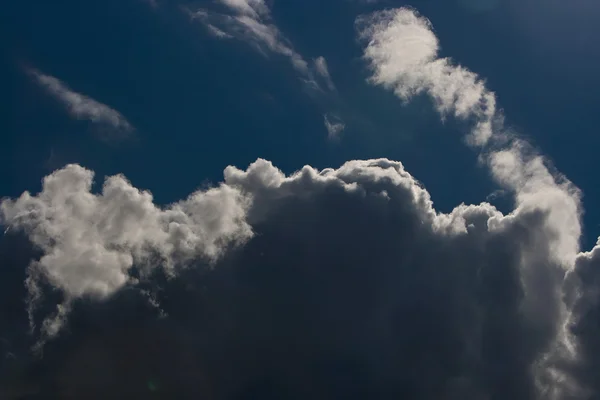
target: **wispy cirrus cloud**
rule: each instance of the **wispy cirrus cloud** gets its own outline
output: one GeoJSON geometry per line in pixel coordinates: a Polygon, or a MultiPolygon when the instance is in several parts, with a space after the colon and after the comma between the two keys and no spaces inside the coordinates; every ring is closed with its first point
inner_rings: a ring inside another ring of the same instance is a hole
{"type": "Polygon", "coordinates": [[[193,18],[201,22],[212,36],[222,39],[235,38],[249,43],[264,55],[275,53],[288,57],[294,68],[304,76],[312,78],[312,73],[307,62],[293,47],[290,41],[285,37],[272,20],[269,8],[263,0],[217,0],[225,8],[224,12],[203,9],[193,10],[186,8],[186,12],[193,18]]]}
{"type": "Polygon", "coordinates": [[[314,66],[315,70],[320,77],[324,79],[328,89],[331,91],[335,91],[336,89],[331,77],[326,59],[322,55],[314,60],[314,66]]]}
{"type": "Polygon", "coordinates": [[[55,77],[46,74],[34,68],[28,68],[27,72],[37,84],[41,86],[49,94],[62,104],[70,115],[74,118],[80,120],[85,120],[108,127],[116,131],[123,133],[133,132],[134,128],[126,118],[118,111],[92,98],[71,89],[67,84],[55,77]]]}
{"type": "MultiPolygon", "coordinates": [[[[293,44],[280,30],[273,21],[269,7],[264,0],[217,0],[215,6],[210,9],[191,9],[186,7],[182,8],[192,19],[201,23],[210,35],[218,39],[236,39],[246,42],[265,57],[275,54],[288,58],[293,68],[298,72],[300,80],[304,83],[305,89],[326,115],[331,115],[332,108],[339,108],[330,104],[338,104],[337,90],[330,73],[326,59],[322,56],[316,57],[309,63],[302,54],[295,50],[293,44]]],[[[337,136],[346,126],[336,110],[336,123],[324,123],[330,137],[337,136]]]]}

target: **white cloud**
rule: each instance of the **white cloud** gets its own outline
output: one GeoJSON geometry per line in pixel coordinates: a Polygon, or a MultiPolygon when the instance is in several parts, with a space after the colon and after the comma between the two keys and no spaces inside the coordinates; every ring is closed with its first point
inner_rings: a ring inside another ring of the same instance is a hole
{"type": "Polygon", "coordinates": [[[233,36],[225,32],[210,22],[211,17],[207,11],[203,10],[198,10],[194,12],[187,10],[188,13],[191,18],[200,20],[205,27],[209,34],[214,37],[221,39],[229,39],[233,38],[233,36]]]}
{"type": "MultiPolygon", "coordinates": [[[[492,396],[506,389],[489,386],[487,381],[501,376],[512,390],[525,393],[534,382],[530,370],[542,358],[555,332],[554,324],[560,311],[560,296],[554,291],[560,282],[561,265],[554,259],[547,214],[535,209],[515,211],[505,216],[488,203],[456,207],[450,214],[436,212],[428,192],[398,162],[382,159],[348,162],[338,169],[317,170],[307,166],[288,177],[266,160],[258,160],[245,170],[232,167],[225,168],[225,182],[213,193],[200,193],[163,211],[153,204],[150,195],[134,188],[122,177],[109,177],[100,196],[89,193],[90,172],[73,165],[46,177],[43,191],[36,197],[25,195],[15,201],[6,200],[2,207],[5,221],[23,229],[45,253],[37,264],[51,283],[73,296],[92,294],[106,295],[133,281],[127,274],[133,264],[161,265],[151,256],[153,250],[166,259],[185,247],[183,261],[219,253],[218,239],[231,237],[248,240],[239,255],[215,267],[226,268],[232,262],[248,275],[258,268],[259,283],[251,290],[266,296],[266,304],[320,305],[318,315],[284,312],[304,329],[314,326],[321,341],[343,343],[350,339],[349,348],[363,348],[368,343],[381,343],[383,347],[365,353],[379,375],[391,361],[404,371],[414,367],[420,373],[413,378],[414,390],[425,396],[433,379],[442,385],[458,372],[466,381],[458,393],[482,392],[492,396]],[[453,362],[450,346],[458,346],[465,359],[450,376],[432,371],[430,364],[453,362]],[[430,360],[424,364],[388,350],[408,341],[430,360]],[[495,343],[507,334],[515,339],[501,342],[502,360],[483,351],[487,343],[495,343]],[[259,269],[274,265],[300,280],[270,277],[259,269]],[[499,370],[483,371],[483,378],[472,367],[486,362],[499,363],[499,370]],[[335,325],[339,323],[350,336],[338,334],[335,325]],[[272,279],[277,279],[270,290],[261,289],[272,279]],[[254,238],[245,220],[259,232],[254,238]],[[412,331],[422,332],[423,338],[413,338],[412,331]],[[268,297],[274,289],[283,297],[268,297]],[[403,318],[403,325],[393,325],[396,318],[403,318]],[[173,222],[188,221],[174,229],[173,222]],[[32,215],[22,217],[25,209],[32,215]],[[313,325],[312,318],[323,322],[313,325]],[[524,355],[520,346],[528,346],[524,355]]],[[[70,309],[62,305],[56,316],[45,320],[48,333],[58,332],[70,309]]],[[[248,311],[231,315],[261,315],[251,298],[235,306],[248,311]]],[[[276,314],[267,325],[280,330],[276,314]]],[[[440,387],[441,393],[455,393],[457,387],[440,387]]]]}
{"type": "MultiPolygon", "coordinates": [[[[510,214],[517,220],[536,212],[541,212],[546,216],[543,223],[545,233],[540,236],[537,245],[548,249],[549,263],[561,266],[564,271],[573,270],[579,258],[579,242],[581,235],[581,216],[580,191],[562,175],[551,173],[544,158],[534,152],[528,144],[505,133],[502,125],[503,119],[496,108],[496,97],[476,74],[446,58],[438,58],[439,44],[429,21],[411,9],[402,8],[374,13],[356,20],[360,36],[367,44],[363,55],[369,62],[372,71],[371,82],[392,90],[406,102],[418,93],[426,93],[430,95],[443,118],[449,113],[456,117],[473,121],[473,126],[468,138],[470,144],[485,150],[481,157],[489,167],[493,177],[501,186],[514,194],[516,209],[510,214]]],[[[559,318],[554,321],[556,333],[553,344],[540,359],[537,369],[537,380],[545,384],[549,398],[563,398],[565,391],[577,389],[565,372],[548,366],[549,360],[560,359],[564,364],[566,355],[574,358],[572,340],[567,327],[572,310],[564,304],[560,304],[559,318]],[[553,381],[563,380],[559,386],[553,381]]],[[[533,284],[543,279],[544,275],[553,274],[543,263],[524,274],[523,279],[531,279],[533,284]]],[[[561,290],[558,284],[552,291],[557,294],[561,290]]],[[[544,303],[539,303],[535,308],[542,309],[544,303]]]]}
{"type": "Polygon", "coordinates": [[[371,82],[393,90],[401,98],[407,101],[417,94],[428,93],[434,101],[437,109],[443,116],[450,114],[462,119],[473,118],[477,121],[469,139],[476,145],[486,145],[492,134],[492,126],[497,112],[495,95],[485,87],[484,83],[476,74],[461,66],[454,64],[449,58],[438,58],[439,43],[428,20],[411,9],[402,8],[377,12],[356,19],[360,38],[368,42],[363,55],[369,62],[373,73],[371,82]]]}
{"type": "Polygon", "coordinates": [[[236,11],[241,14],[250,16],[254,18],[258,18],[261,16],[268,16],[270,12],[267,6],[263,0],[218,0],[223,4],[236,11]]]}
{"type": "Polygon", "coordinates": [[[367,43],[363,57],[368,61],[372,71],[371,82],[392,90],[406,102],[419,93],[427,93],[434,99],[436,107],[442,116],[451,113],[457,117],[475,120],[469,136],[470,143],[484,148],[493,139],[494,149],[484,155],[494,178],[506,188],[516,192],[517,209],[530,210],[536,208],[543,209],[551,214],[549,221],[556,231],[556,257],[561,259],[566,266],[571,265],[579,250],[578,243],[581,232],[580,217],[580,198],[578,190],[561,176],[553,176],[546,166],[543,158],[532,153],[526,143],[517,139],[507,145],[507,136],[502,130],[501,119],[496,110],[496,97],[476,74],[446,58],[438,58],[439,43],[429,21],[412,9],[402,8],[372,13],[357,19],[358,35],[367,43]],[[497,131],[493,131],[494,121],[498,121],[497,131]]]}
{"type": "Polygon", "coordinates": [[[70,165],[44,178],[42,191],[36,196],[26,192],[18,199],[2,201],[0,205],[0,221],[4,224],[25,231],[35,245],[44,251],[44,256],[30,267],[34,274],[41,274],[71,299],[87,295],[103,298],[110,295],[132,280],[127,272],[135,264],[139,266],[159,260],[168,267],[201,257],[213,260],[219,257],[225,247],[232,243],[240,243],[252,236],[252,231],[244,219],[248,202],[236,189],[224,186],[194,193],[188,198],[165,208],[155,206],[151,193],[135,189],[123,176],[113,176],[106,179],[100,194],[91,193],[93,173],[76,165],[70,165]]]}
{"type": "Polygon", "coordinates": [[[319,75],[324,79],[329,90],[335,91],[336,89],[331,77],[325,57],[320,56],[315,59],[314,62],[315,69],[318,75],[319,75]]]}
{"type": "Polygon", "coordinates": [[[269,8],[263,0],[219,0],[220,3],[228,8],[231,13],[227,14],[205,9],[192,10],[187,8],[185,10],[191,18],[200,21],[211,35],[220,39],[230,39],[234,38],[248,42],[261,53],[266,56],[270,53],[280,54],[288,58],[293,66],[302,76],[302,80],[310,86],[321,89],[315,78],[315,73],[323,79],[330,92],[336,90],[330,75],[325,58],[321,56],[316,58],[311,67],[301,54],[296,51],[290,41],[273,22],[269,8]]]}
{"type": "Polygon", "coordinates": [[[228,7],[231,14],[223,14],[218,12],[203,9],[195,10],[185,9],[192,18],[201,22],[213,36],[223,39],[236,38],[248,42],[263,54],[275,53],[288,57],[294,68],[304,76],[312,79],[312,73],[309,68],[308,64],[300,54],[294,50],[290,42],[273,23],[270,16],[270,11],[264,1],[260,0],[220,0],[220,3],[228,7]]]}
{"type": "MultiPolygon", "coordinates": [[[[272,20],[270,10],[264,0],[218,0],[218,3],[227,9],[228,13],[207,9],[200,9],[194,10],[187,8],[182,8],[192,19],[200,22],[210,35],[218,39],[238,39],[246,42],[264,56],[267,57],[271,54],[278,54],[288,58],[292,66],[300,74],[299,78],[304,84],[304,90],[318,105],[326,114],[330,114],[330,106],[324,105],[328,102],[336,102],[340,100],[332,97],[336,91],[326,60],[323,56],[316,57],[310,65],[301,54],[295,50],[293,44],[279,29],[272,20]],[[330,96],[325,102],[322,100],[330,96]]],[[[334,124],[325,123],[328,130],[335,135],[345,128],[339,117],[338,122],[334,124]]]]}
{"type": "Polygon", "coordinates": [[[115,130],[126,132],[132,131],[133,127],[122,114],[106,105],[99,102],[89,97],[71,90],[65,83],[54,77],[43,73],[35,69],[28,69],[27,71],[35,80],[40,85],[50,94],[64,105],[71,116],[76,119],[90,121],[94,123],[106,125],[115,130]]]}
{"type": "MultiPolygon", "coordinates": [[[[346,162],[341,168],[318,170],[308,165],[288,176],[265,160],[258,160],[245,170],[230,166],[224,170],[225,183],[164,208],[154,204],[151,194],[133,187],[122,175],[107,178],[100,194],[91,193],[93,172],[72,164],[46,177],[41,193],[1,201],[0,222],[13,232],[23,231],[44,254],[30,265],[29,295],[38,302],[44,291],[36,284],[45,279],[71,299],[87,296],[105,298],[138,281],[130,276],[133,269],[165,271],[176,276],[201,260],[213,261],[216,279],[201,280],[202,290],[195,290],[202,303],[202,312],[191,311],[206,340],[212,339],[220,360],[230,350],[238,361],[215,363],[212,373],[229,379],[214,379],[229,386],[221,393],[239,393],[269,368],[257,368],[257,362],[274,365],[287,382],[301,382],[307,398],[317,397],[298,368],[312,372],[318,354],[330,362],[330,348],[370,371],[363,383],[370,399],[384,392],[427,399],[512,398],[519,400],[585,398],[584,391],[600,392],[596,377],[599,369],[597,316],[600,305],[600,243],[590,252],[580,253],[580,192],[565,177],[551,171],[546,160],[522,141],[504,134],[493,95],[476,74],[437,56],[439,44],[428,21],[408,8],[377,13],[359,19],[360,36],[368,42],[364,56],[372,64],[372,82],[391,89],[404,101],[421,92],[431,95],[440,114],[472,120],[471,145],[476,145],[496,182],[514,199],[514,209],[505,215],[489,204],[459,205],[450,213],[437,212],[427,190],[398,163],[385,159],[346,162]],[[294,368],[282,363],[279,353],[294,361],[294,368]],[[231,330],[244,333],[231,339],[231,330]]],[[[256,2],[230,1],[227,5],[238,12],[246,27],[270,49],[269,31],[255,21],[265,15],[256,2]]],[[[57,334],[71,310],[68,300],[42,326],[47,335],[57,334]]],[[[161,307],[159,295],[143,288],[155,307],[161,307]]],[[[329,129],[340,123],[326,114],[323,119],[329,129]]],[[[315,70],[327,71],[324,60],[315,70]]]]}
{"type": "Polygon", "coordinates": [[[328,137],[331,139],[338,138],[341,132],[345,129],[345,125],[341,119],[334,115],[330,114],[324,114],[324,124],[328,132],[328,137]]]}
{"type": "MultiPolygon", "coordinates": [[[[181,372],[190,364],[177,362],[185,352],[198,355],[222,399],[244,391],[276,364],[278,378],[286,382],[292,391],[313,398],[326,391],[336,398],[344,398],[344,387],[358,381],[365,398],[376,398],[377,393],[410,393],[418,399],[507,398],[530,400],[537,398],[536,375],[532,373],[552,343],[562,299],[556,291],[564,271],[553,255],[552,233],[543,210],[517,210],[505,216],[489,204],[460,205],[448,214],[436,212],[429,194],[399,162],[383,159],[348,162],[339,168],[317,169],[307,166],[288,176],[267,161],[259,159],[245,170],[227,166],[224,182],[212,192],[201,192],[164,210],[155,206],[149,194],[132,187],[123,177],[108,177],[101,194],[90,194],[91,171],[70,165],[46,178],[41,194],[3,201],[4,221],[24,230],[45,253],[37,264],[53,285],[76,296],[136,284],[129,276],[131,262],[160,270],[161,258],[182,259],[198,268],[176,269],[174,278],[165,282],[139,282],[142,298],[152,300],[148,308],[160,307],[168,317],[163,330],[135,322],[149,319],[143,308],[136,306],[123,316],[132,298],[118,295],[103,302],[99,308],[112,310],[114,321],[126,320],[128,335],[120,339],[134,347],[139,340],[165,331],[175,341],[182,330],[202,339],[187,344],[157,373],[177,375],[177,387],[190,376],[181,372]],[[246,243],[221,255],[212,269],[204,270],[195,258],[220,253],[224,248],[217,238],[232,234],[246,243]],[[330,367],[331,350],[358,365],[339,386],[341,372],[330,367]],[[175,256],[174,243],[185,249],[184,257],[175,256]],[[123,256],[126,262],[114,262],[106,253],[123,256]],[[303,366],[325,365],[330,373],[303,366]],[[175,234],[170,226],[184,220],[175,234]],[[407,378],[398,383],[397,375],[407,378]]],[[[77,358],[62,347],[54,347],[54,365],[85,371],[86,385],[78,385],[79,379],[67,379],[64,383],[82,398],[102,378],[97,369],[87,369],[103,351],[88,352],[77,358]]],[[[99,323],[105,337],[122,332],[100,319],[93,301],[60,307],[55,318],[46,319],[46,330],[56,332],[75,309],[95,324],[73,324],[72,329],[86,339],[99,323]]],[[[148,346],[147,351],[131,352],[135,366],[157,361],[156,346],[148,346]]],[[[106,389],[116,393],[132,392],[131,379],[125,379],[106,389]]],[[[564,383],[556,380],[551,387],[558,390],[564,383]]],[[[142,343],[166,343],[148,339],[142,343]]]]}

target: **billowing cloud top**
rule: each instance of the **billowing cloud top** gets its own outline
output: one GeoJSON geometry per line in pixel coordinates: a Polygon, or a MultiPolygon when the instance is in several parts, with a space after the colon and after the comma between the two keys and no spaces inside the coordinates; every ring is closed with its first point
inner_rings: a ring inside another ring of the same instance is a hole
{"type": "Polygon", "coordinates": [[[246,199],[236,190],[225,185],[202,192],[194,193],[187,199],[162,209],[154,204],[150,193],[136,189],[122,176],[114,176],[106,179],[101,194],[91,194],[93,172],[76,165],[69,165],[44,178],[42,193],[33,196],[26,192],[16,200],[4,200],[1,205],[2,220],[14,227],[26,230],[34,244],[45,250],[46,254],[36,264],[53,283],[71,296],[78,297],[88,294],[102,297],[112,294],[129,280],[128,270],[135,264],[143,265],[156,256],[167,266],[193,258],[203,257],[216,258],[230,241],[242,241],[251,237],[251,229],[245,222],[246,199]]]}
{"type": "MultiPolygon", "coordinates": [[[[46,356],[31,367],[39,374],[13,372],[32,386],[76,398],[147,397],[150,390],[160,398],[269,399],[488,399],[551,400],[594,398],[600,393],[598,339],[600,244],[589,252],[580,252],[580,193],[565,177],[553,172],[544,158],[523,141],[505,135],[495,104],[495,97],[476,74],[437,55],[439,44],[429,22],[413,10],[401,8],[359,17],[357,24],[372,73],[370,82],[393,90],[405,102],[418,93],[429,93],[443,117],[447,114],[473,122],[468,136],[498,184],[514,197],[514,209],[505,215],[490,204],[459,205],[449,213],[438,213],[427,190],[398,162],[385,159],[349,161],[340,167],[320,170],[307,166],[288,176],[262,158],[245,169],[226,167],[222,184],[165,207],[156,205],[149,191],[137,189],[122,176],[108,177],[99,193],[92,192],[93,172],[71,164],[45,177],[41,192],[1,201],[0,222],[10,228],[3,241],[23,235],[32,249],[31,261],[12,256],[7,246],[0,246],[0,256],[26,271],[30,322],[35,329],[40,321],[46,356]]],[[[264,17],[263,1],[221,1],[253,21],[264,17]]],[[[0,327],[19,326],[19,312],[1,315],[0,327]]],[[[19,335],[5,327],[2,334],[7,343],[19,342],[19,335]]],[[[315,62],[325,77],[326,63],[315,62]]]]}
{"type": "MultiPolygon", "coordinates": [[[[329,389],[336,397],[346,392],[335,381],[324,363],[348,363],[340,374],[358,374],[354,383],[364,396],[419,394],[419,398],[459,398],[500,394],[529,400],[536,391],[536,381],[544,378],[546,370],[531,369],[544,361],[559,332],[562,308],[558,289],[564,270],[554,257],[547,214],[543,208],[503,215],[490,204],[459,206],[449,214],[435,212],[428,192],[397,162],[381,159],[349,162],[338,169],[305,168],[288,177],[266,160],[258,160],[246,170],[227,167],[224,184],[162,210],[153,204],[150,194],[134,188],[122,177],[108,177],[101,194],[90,194],[91,171],[70,165],[46,178],[41,194],[3,202],[3,221],[23,230],[45,255],[30,266],[71,298],[44,326],[58,329],[66,316],[61,311],[93,306],[76,300],[86,294],[107,295],[132,284],[148,287],[169,321],[188,324],[215,349],[198,357],[208,363],[213,352],[242,361],[203,365],[213,382],[232,379],[236,384],[216,387],[220,398],[231,398],[230,390],[251,390],[253,378],[279,373],[293,391],[301,389],[308,396],[329,389]],[[148,277],[158,274],[176,276],[157,289],[148,277]],[[133,264],[146,268],[146,276],[134,281],[128,275],[133,264]],[[182,296],[187,297],[189,313],[171,303],[182,296]],[[199,287],[178,294],[179,279],[199,287]],[[232,241],[246,244],[223,253],[223,246],[232,241]],[[172,262],[188,268],[166,268],[172,262]],[[210,271],[200,265],[212,262],[210,271]],[[252,371],[260,359],[261,370],[252,371]],[[398,372],[408,381],[397,380],[398,372]]],[[[75,348],[64,353],[71,360],[57,359],[71,375],[80,367],[75,348]]],[[[87,395],[86,386],[71,380],[62,383],[80,395],[87,395]]],[[[103,390],[127,390],[126,382],[123,387],[110,387],[103,390]]],[[[194,351],[205,352],[199,342],[194,351]]],[[[94,373],[86,379],[102,379],[94,373]]],[[[143,335],[159,334],[151,329],[143,335]]]]}

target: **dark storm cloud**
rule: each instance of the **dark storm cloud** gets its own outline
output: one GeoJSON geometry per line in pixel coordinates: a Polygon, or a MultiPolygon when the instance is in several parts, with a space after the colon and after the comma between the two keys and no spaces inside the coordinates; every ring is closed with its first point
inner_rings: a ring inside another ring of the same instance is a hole
{"type": "MultiPolygon", "coordinates": [[[[544,374],[534,367],[542,362],[556,336],[561,307],[557,289],[562,279],[562,268],[553,261],[545,223],[548,216],[543,209],[505,217],[488,204],[458,207],[450,215],[435,213],[428,194],[398,163],[385,160],[353,161],[336,170],[316,171],[308,166],[289,178],[261,159],[244,171],[229,167],[225,173],[227,184],[254,198],[246,217],[255,233],[244,246],[227,252],[215,265],[199,262],[180,267],[174,277],[167,277],[169,269],[156,268],[136,286],[125,286],[101,302],[84,295],[74,300],[65,326],[58,336],[44,345],[42,358],[19,371],[26,383],[58,398],[204,398],[226,399],[381,398],[447,399],[536,398],[536,379],[544,374]]],[[[22,285],[22,276],[12,278],[13,285],[22,285]]]]}

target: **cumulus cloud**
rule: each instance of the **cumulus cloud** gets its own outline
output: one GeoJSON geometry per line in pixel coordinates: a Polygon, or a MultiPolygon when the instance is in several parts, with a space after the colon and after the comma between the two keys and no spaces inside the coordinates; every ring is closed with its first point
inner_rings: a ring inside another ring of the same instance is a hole
{"type": "MultiPolygon", "coordinates": [[[[105,287],[121,288],[103,302],[81,300],[73,302],[66,323],[70,329],[47,345],[40,369],[47,374],[42,383],[78,397],[124,393],[143,395],[150,379],[162,396],[210,396],[215,399],[276,398],[394,398],[410,396],[421,399],[496,398],[535,399],[539,390],[535,368],[554,342],[562,297],[555,290],[562,278],[563,267],[554,259],[546,213],[537,209],[516,211],[505,216],[489,204],[461,205],[448,214],[436,212],[428,192],[397,162],[379,159],[348,162],[339,168],[320,170],[307,166],[288,177],[266,160],[258,160],[245,170],[229,166],[208,213],[204,204],[186,208],[185,218],[196,221],[189,230],[205,232],[212,226],[210,237],[241,237],[246,243],[221,254],[211,265],[200,257],[171,277],[165,268],[151,269],[152,280],[132,279],[130,261],[117,267],[112,262],[98,263],[111,250],[134,263],[161,265],[158,260],[144,256],[143,242],[167,259],[174,253],[172,242],[182,243],[167,231],[170,209],[158,210],[146,193],[132,187],[121,177],[108,178],[101,195],[89,194],[90,172],[71,165],[48,177],[34,207],[30,196],[4,202],[4,218],[22,229],[43,254],[38,263],[52,284],[74,295],[105,292],[105,287]],[[251,199],[244,211],[231,212],[222,199],[251,199]],[[242,215],[255,232],[225,216],[242,215]],[[76,236],[82,245],[74,251],[66,242],[76,236]],[[43,261],[61,256],[66,267],[43,261]],[[164,314],[146,300],[150,291],[164,314]],[[39,210],[28,217],[18,217],[24,210],[39,210]]],[[[193,238],[190,252],[211,255],[209,240],[193,238]]]]}
{"type": "MultiPolygon", "coordinates": [[[[336,169],[305,167],[289,176],[261,158],[244,170],[230,165],[224,171],[224,183],[163,208],[155,204],[150,193],[136,188],[121,175],[107,178],[99,194],[92,191],[93,172],[72,164],[45,177],[41,193],[1,201],[0,223],[11,228],[0,241],[0,284],[12,290],[0,291],[0,296],[27,296],[39,302],[35,312],[21,314],[14,300],[0,322],[0,336],[10,338],[10,353],[19,355],[18,334],[9,330],[41,320],[47,334],[62,332],[45,346],[45,355],[22,370],[13,367],[10,382],[26,382],[28,386],[74,398],[148,397],[149,390],[161,398],[267,399],[324,398],[364,398],[565,400],[597,397],[600,345],[597,324],[600,300],[600,242],[591,252],[580,252],[580,192],[522,140],[507,138],[495,109],[495,97],[474,73],[437,56],[438,43],[429,23],[412,10],[398,8],[360,18],[358,26],[373,73],[370,81],[391,89],[406,101],[419,92],[431,95],[439,112],[472,121],[471,141],[501,189],[514,199],[514,209],[505,215],[490,204],[459,205],[447,214],[437,211],[427,190],[398,162],[385,159],[350,161],[336,169]],[[9,256],[19,234],[27,257],[9,256]]],[[[225,5],[250,18],[263,18],[262,1],[228,1],[225,5]]]]}
{"type": "MultiPolygon", "coordinates": [[[[142,267],[160,262],[164,267],[171,268],[202,256],[214,261],[227,245],[244,241],[251,237],[252,232],[245,220],[247,201],[236,189],[224,186],[194,193],[188,198],[163,209],[155,205],[149,192],[136,189],[122,176],[107,177],[100,194],[92,193],[93,172],[76,165],[70,165],[44,178],[42,191],[35,196],[27,192],[17,199],[1,201],[0,210],[0,223],[25,232],[33,243],[45,253],[42,257],[30,265],[30,292],[35,304],[37,299],[37,280],[42,277],[64,292],[68,300],[88,295],[103,299],[133,280],[129,270],[135,265],[142,267]]],[[[47,330],[51,335],[59,330],[64,314],[68,313],[68,305],[61,305],[54,320],[45,321],[47,330]]]]}
{"type": "Polygon", "coordinates": [[[111,128],[113,130],[125,133],[132,131],[133,127],[122,114],[108,106],[82,94],[76,92],[71,89],[62,81],[52,76],[43,73],[30,67],[27,71],[39,85],[43,87],[46,91],[62,104],[73,118],[81,120],[85,120],[111,128]]]}
{"type": "MultiPolygon", "coordinates": [[[[569,366],[577,376],[587,398],[596,398],[600,392],[600,383],[598,379],[600,368],[600,342],[599,327],[597,322],[600,312],[600,240],[591,251],[579,253],[573,269],[566,279],[564,293],[566,302],[571,312],[566,325],[573,337],[569,350],[575,353],[576,357],[571,357],[569,366]]],[[[562,348],[562,352],[558,352],[553,356],[558,359],[565,352],[562,348]]]]}
{"type": "MultiPolygon", "coordinates": [[[[473,125],[468,137],[469,144],[483,150],[481,158],[490,169],[492,177],[505,189],[514,194],[515,210],[511,213],[518,219],[533,212],[544,213],[543,234],[537,238],[538,246],[548,247],[549,260],[529,269],[523,277],[535,285],[555,273],[547,269],[549,264],[561,266],[560,276],[578,269],[578,264],[587,257],[579,253],[579,242],[581,235],[581,217],[580,191],[563,176],[550,171],[547,160],[538,154],[525,142],[506,133],[502,117],[496,107],[496,97],[476,74],[446,58],[438,58],[439,44],[429,21],[411,8],[380,11],[357,19],[358,34],[366,44],[364,55],[372,71],[370,82],[392,90],[405,102],[423,92],[430,96],[442,117],[451,114],[459,118],[471,121],[473,125]]],[[[535,364],[536,384],[543,398],[561,399],[568,398],[580,398],[584,389],[571,375],[572,365],[580,363],[583,357],[578,350],[570,328],[573,322],[573,304],[558,302],[553,320],[555,336],[545,353],[535,364]]],[[[542,297],[558,295],[563,290],[561,277],[537,302],[534,308],[540,311],[544,308],[542,297]]]]}

